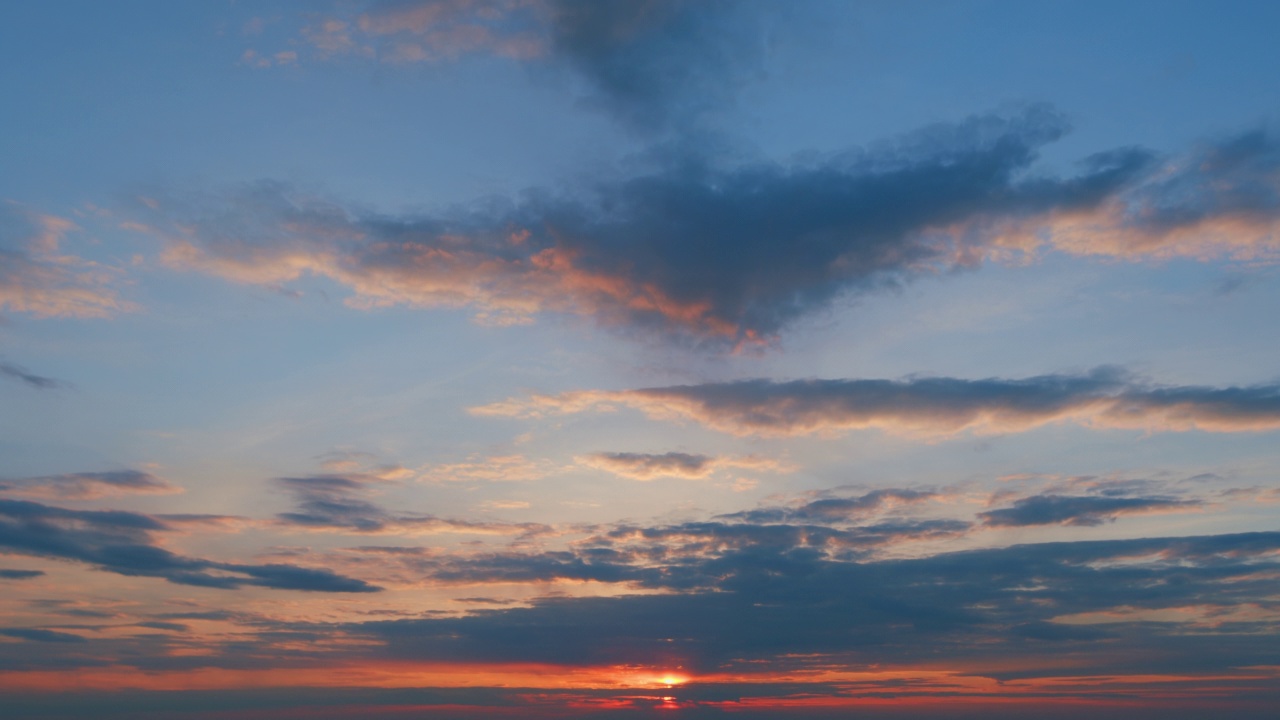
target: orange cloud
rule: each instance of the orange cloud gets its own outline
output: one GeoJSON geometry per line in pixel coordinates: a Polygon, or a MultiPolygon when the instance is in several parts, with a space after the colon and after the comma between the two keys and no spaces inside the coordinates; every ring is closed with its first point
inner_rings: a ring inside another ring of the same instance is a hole
{"type": "Polygon", "coordinates": [[[9,202],[9,209],[27,229],[18,243],[23,249],[16,252],[6,252],[0,246],[0,256],[5,261],[0,264],[0,308],[41,318],[60,317],[101,318],[136,309],[135,305],[119,298],[117,287],[122,283],[119,271],[65,252],[61,248],[65,235],[79,229],[72,221],[63,218],[29,212],[9,202]]]}

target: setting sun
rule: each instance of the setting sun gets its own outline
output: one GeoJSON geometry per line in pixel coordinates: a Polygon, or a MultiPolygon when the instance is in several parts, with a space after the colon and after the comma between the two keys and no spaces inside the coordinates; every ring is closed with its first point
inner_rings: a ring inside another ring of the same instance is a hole
{"type": "Polygon", "coordinates": [[[658,678],[658,682],[668,687],[670,687],[686,683],[690,680],[687,676],[671,673],[666,673],[658,678]]]}

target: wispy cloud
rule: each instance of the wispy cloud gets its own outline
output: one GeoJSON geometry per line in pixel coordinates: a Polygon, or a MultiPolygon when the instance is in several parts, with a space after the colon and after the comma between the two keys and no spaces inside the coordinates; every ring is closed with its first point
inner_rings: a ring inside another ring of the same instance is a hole
{"type": "Polygon", "coordinates": [[[31,387],[42,390],[61,388],[65,383],[55,379],[35,374],[20,366],[0,360],[0,376],[7,377],[26,384],[31,387]]]}
{"type": "Polygon", "coordinates": [[[650,480],[661,477],[692,479],[704,479],[721,470],[738,469],[768,472],[784,472],[792,469],[783,462],[757,456],[729,457],[719,457],[679,452],[655,454],[624,452],[600,452],[577,457],[579,463],[623,477],[636,480],[650,480]]]}
{"type": "Polygon", "coordinates": [[[87,500],[129,494],[165,494],[180,493],[182,489],[157,476],[139,470],[120,470],[116,471],[72,473],[67,474],[11,479],[0,479],[0,492],[25,497],[64,500],[87,500]]]}
{"type": "MultiPolygon", "coordinates": [[[[79,229],[74,223],[64,218],[36,213],[12,202],[0,203],[0,309],[29,315],[37,318],[60,317],[104,317],[135,309],[134,304],[119,297],[120,271],[68,253],[61,247],[66,235],[79,229]]],[[[3,373],[14,377],[15,373],[7,370],[3,373]]],[[[21,379],[32,383],[19,373],[21,379]]],[[[29,376],[42,381],[48,379],[29,376]]]]}
{"type": "Polygon", "coordinates": [[[528,418],[630,407],[657,419],[695,422],[731,434],[783,436],[871,429],[910,435],[944,437],[967,431],[980,434],[1022,432],[1055,422],[1071,422],[1097,428],[1120,428],[1165,431],[1256,432],[1280,429],[1280,385],[1263,385],[1243,387],[1156,386],[1115,368],[1103,368],[1081,375],[1049,375],[1020,379],[967,379],[929,377],[900,380],[754,380],[616,391],[577,391],[554,395],[534,395],[472,408],[473,414],[528,418]]]}
{"type": "Polygon", "coordinates": [[[303,477],[279,477],[275,482],[293,495],[297,503],[296,510],[278,514],[276,519],[281,527],[326,532],[408,535],[450,533],[485,535],[530,535],[545,531],[546,526],[535,524],[510,524],[447,519],[431,515],[389,511],[367,498],[377,493],[380,480],[366,476],[329,474],[303,477]]]}

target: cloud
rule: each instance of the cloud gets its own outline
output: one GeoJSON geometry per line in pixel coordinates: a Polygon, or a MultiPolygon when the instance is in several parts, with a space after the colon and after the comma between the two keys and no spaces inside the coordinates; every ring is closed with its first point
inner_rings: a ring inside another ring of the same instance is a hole
{"type": "Polygon", "coordinates": [[[1051,423],[1072,422],[1096,428],[1124,428],[1163,431],[1200,430],[1214,432],[1272,431],[1280,428],[1280,385],[1263,385],[1243,387],[1154,386],[1115,368],[1103,367],[1081,375],[1058,374],[1019,379],[994,378],[975,380],[939,377],[908,378],[904,380],[830,379],[775,381],[765,379],[616,391],[582,391],[510,399],[471,409],[475,415],[532,417],[632,407],[655,419],[696,422],[714,429],[738,435],[784,436],[872,429],[908,435],[944,437],[967,431],[979,434],[1022,432],[1051,423]]]}
{"type": "Polygon", "coordinates": [[[729,457],[714,457],[698,454],[675,452],[656,454],[621,452],[603,452],[576,457],[579,463],[626,478],[645,481],[661,477],[668,477],[688,479],[703,479],[722,469],[734,468],[778,472],[790,469],[777,461],[751,456],[737,458],[729,457]]]}
{"type": "Polygon", "coordinates": [[[758,523],[799,522],[823,522],[827,523],[850,522],[861,520],[887,509],[893,509],[938,499],[939,494],[929,491],[890,488],[874,490],[858,497],[824,497],[800,504],[794,507],[776,506],[722,515],[722,518],[758,523]]]}
{"type": "MultiPolygon", "coordinates": [[[[72,221],[63,218],[32,212],[12,202],[0,203],[0,309],[41,318],[57,317],[100,318],[135,309],[135,305],[119,298],[117,290],[121,282],[119,270],[64,252],[61,247],[67,234],[79,229],[72,221]]],[[[14,366],[5,366],[3,374],[20,379],[37,387],[49,387],[47,378],[27,374],[14,366]]]]}
{"type": "Polygon", "coordinates": [[[372,592],[380,589],[360,580],[336,574],[327,570],[278,564],[257,565],[230,563],[181,556],[159,546],[152,535],[171,528],[157,517],[125,511],[87,511],[71,510],[28,501],[0,499],[0,548],[11,553],[73,561],[125,576],[156,577],[178,584],[229,589],[250,586],[323,592],[372,592]]]}
{"type": "Polygon", "coordinates": [[[60,643],[82,643],[87,642],[86,638],[76,634],[37,628],[0,628],[0,635],[20,639],[39,642],[60,643]]]}
{"type": "Polygon", "coordinates": [[[0,360],[0,376],[11,378],[24,383],[31,387],[38,389],[55,389],[63,386],[62,382],[55,379],[34,374],[19,366],[0,360]]]}
{"type": "Polygon", "coordinates": [[[509,524],[447,519],[425,514],[394,513],[364,498],[377,491],[377,484],[384,481],[367,476],[326,474],[313,476],[277,478],[275,482],[293,495],[297,503],[296,510],[276,515],[279,526],[315,531],[403,535],[453,533],[493,535],[528,535],[545,531],[547,527],[536,524],[509,524]]]}
{"type": "MultiPolygon", "coordinates": [[[[701,0],[417,0],[410,2],[370,4],[361,11],[315,19],[301,30],[301,39],[317,58],[330,59],[353,57],[393,64],[447,62],[473,56],[499,57],[525,62],[538,69],[565,69],[581,83],[587,101],[633,129],[651,132],[675,127],[686,129],[704,113],[731,105],[738,87],[758,71],[765,49],[764,16],[773,9],[765,5],[701,0]]],[[[243,62],[269,68],[272,57],[249,49],[243,62]]]]}
{"type": "Polygon", "coordinates": [[[823,558],[844,561],[873,558],[879,552],[923,541],[955,538],[971,531],[972,523],[953,519],[885,517],[885,513],[937,497],[932,493],[903,489],[881,489],[853,498],[821,498],[794,506],[769,506],[746,512],[723,515],[710,520],[653,525],[627,523],[559,529],[562,536],[578,535],[563,549],[546,549],[535,545],[458,553],[431,548],[357,547],[325,564],[352,562],[350,552],[357,556],[352,566],[375,572],[378,567],[390,579],[434,585],[469,585],[596,582],[657,591],[683,591],[716,589],[725,576],[725,566],[752,556],[767,564],[823,558]]]}
{"type": "MultiPolygon", "coordinates": [[[[1069,652],[1079,676],[1130,673],[1138,656],[1145,673],[1218,672],[1222,667],[1273,664],[1277,656],[1269,629],[1276,613],[1236,613],[1230,609],[1266,605],[1277,590],[1278,533],[1041,544],[950,553],[914,559],[845,560],[811,551],[780,533],[781,542],[729,546],[713,554],[637,557],[628,565],[602,563],[590,576],[603,578],[607,571],[648,584],[681,590],[672,594],[540,599],[528,607],[478,610],[465,617],[384,621],[352,626],[383,641],[389,656],[403,660],[461,662],[540,662],[567,665],[681,666],[692,673],[750,671],[756,661],[767,661],[770,672],[935,662],[940,655],[956,666],[974,668],[989,664],[996,678],[1060,670],[1061,653],[1069,652]],[[1214,607],[1225,620],[1209,635],[1198,618],[1155,629],[1131,609],[1160,612],[1195,604],[1214,607]],[[1101,627],[1073,624],[1084,613],[1109,611],[1130,608],[1101,627]],[[1118,658],[1112,639],[1122,634],[1131,654],[1118,658]],[[1020,670],[1009,669],[1008,658],[1018,657],[1020,670]],[[1229,648],[1222,645],[1224,631],[1232,637],[1229,648]]],[[[576,573],[593,564],[551,553],[518,563],[508,558],[499,577],[521,569],[531,575],[548,566],[576,573]]],[[[648,536],[656,548],[671,535],[660,532],[648,536]]]]}
{"type": "Polygon", "coordinates": [[[65,500],[88,500],[128,494],[167,494],[178,493],[182,490],[163,479],[142,471],[132,470],[75,473],[15,479],[0,479],[0,492],[26,497],[65,500]]]}
{"type": "MultiPolygon", "coordinates": [[[[725,175],[686,165],[596,188],[588,197],[552,197],[538,193],[515,205],[496,205],[440,217],[394,218],[359,213],[267,183],[245,189],[223,206],[191,208],[167,233],[166,261],[174,267],[196,269],[240,282],[276,286],[309,273],[328,277],[352,289],[352,306],[473,307],[483,323],[526,322],[541,311],[584,314],[606,325],[641,327],[729,342],[759,339],[847,290],[878,288],[909,275],[953,265],[955,248],[918,234],[924,228],[997,207],[1044,204],[1043,181],[1023,189],[1011,176],[1034,156],[1033,147],[1060,135],[1066,127],[1054,112],[1039,107],[1016,117],[984,116],[868,156],[813,168],[748,167],[725,175]]],[[[1111,171],[1066,185],[1109,183],[1111,171]]],[[[1065,194],[1089,194],[1063,186],[1065,194]]]]}
{"type": "Polygon", "coordinates": [[[987,525],[999,527],[1020,527],[1056,524],[1082,526],[1094,526],[1113,521],[1119,516],[1193,510],[1202,508],[1204,504],[1193,500],[1179,500],[1167,497],[1121,497],[1067,496],[1047,494],[1022,498],[1014,502],[1013,507],[985,512],[979,515],[987,525]]]}
{"type": "Polygon", "coordinates": [[[631,127],[649,130],[688,125],[703,113],[730,105],[742,81],[760,66],[765,44],[761,24],[763,6],[717,0],[646,0],[642,3],[628,0],[560,0],[551,3],[550,51],[555,59],[576,71],[594,92],[594,102],[631,127]]]}
{"type": "Polygon", "coordinates": [[[1183,156],[1167,159],[1097,207],[1084,213],[1065,213],[1047,218],[1035,232],[1047,237],[1054,247],[1073,254],[1132,258],[1176,256],[1206,258],[1226,255],[1248,260],[1273,261],[1280,259],[1280,136],[1268,125],[1202,144],[1183,156]]]}
{"type": "Polygon", "coordinates": [[[419,0],[415,2],[375,4],[356,16],[328,17],[316,20],[302,29],[302,39],[322,58],[356,56],[393,64],[448,61],[475,54],[493,55],[517,59],[528,59],[545,54],[548,10],[544,3],[525,0],[419,0]]]}
{"type": "Polygon", "coordinates": [[[33,578],[42,576],[46,574],[42,571],[32,570],[0,569],[0,579],[20,580],[33,578]]]}
{"type": "Polygon", "coordinates": [[[648,172],[558,192],[533,190],[513,201],[492,200],[427,216],[387,216],[299,193],[282,184],[260,183],[220,197],[161,204],[145,225],[165,240],[164,262],[243,283],[277,287],[307,275],[322,276],[349,288],[348,306],[367,309],[390,306],[470,308],[480,323],[527,323],[540,313],[583,315],[606,327],[642,330],[720,348],[769,342],[796,321],[834,304],[950,270],[1053,251],[1136,259],[1168,256],[1268,258],[1276,250],[1280,205],[1272,198],[1280,171],[1276,140],[1268,133],[1254,133],[1168,160],[1132,147],[1100,153],[1087,159],[1075,176],[1057,177],[1034,172],[1039,150],[1070,129],[1062,114],[1043,104],[1016,111],[979,115],[806,165],[740,164],[726,169],[694,152],[648,172]]]}
{"type": "Polygon", "coordinates": [[[462,462],[441,464],[425,468],[420,471],[419,478],[422,482],[435,483],[479,483],[502,482],[526,482],[538,480],[549,476],[561,469],[553,463],[543,460],[531,460],[521,455],[497,455],[495,456],[473,456],[462,462]]]}

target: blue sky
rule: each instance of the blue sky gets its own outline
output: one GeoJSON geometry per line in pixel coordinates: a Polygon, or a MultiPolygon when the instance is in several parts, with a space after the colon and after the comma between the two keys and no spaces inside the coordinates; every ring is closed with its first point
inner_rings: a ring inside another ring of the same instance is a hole
{"type": "Polygon", "coordinates": [[[1278,695],[1276,638],[1280,306],[1280,86],[1273,3],[741,2],[515,0],[9,4],[0,27],[0,388],[0,693],[27,717],[151,713],[164,696],[179,717],[338,716],[356,706],[409,718],[421,706],[463,717],[724,712],[1041,717],[1054,705],[1120,717],[1264,717],[1278,695]]]}

